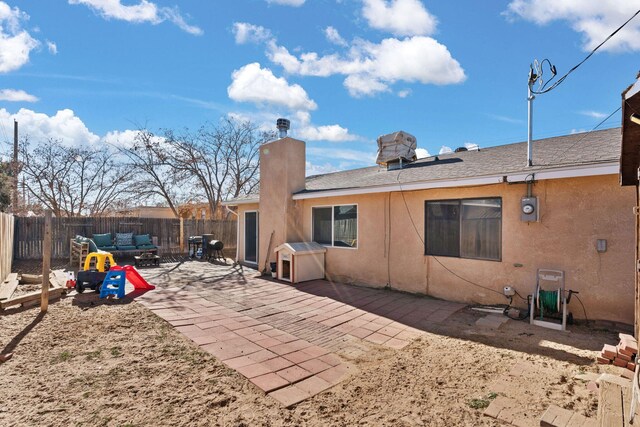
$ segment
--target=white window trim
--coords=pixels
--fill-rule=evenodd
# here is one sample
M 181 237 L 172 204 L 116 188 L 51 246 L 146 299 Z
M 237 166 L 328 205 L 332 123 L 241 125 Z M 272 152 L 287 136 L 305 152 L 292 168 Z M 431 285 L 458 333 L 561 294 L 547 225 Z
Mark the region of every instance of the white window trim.
M 359 246 L 359 240 L 360 228 L 359 221 L 360 211 L 359 207 L 357 203 L 340 203 L 342 204 L 328 205 L 317 205 L 311 206 L 310 214 L 311 218 L 311 230 L 310 241 L 314 242 L 313 237 L 314 233 L 313 210 L 315 208 L 331 208 L 331 216 L 332 214 L 331 223 L 331 239 L 332 243 L 331 245 L 325 244 L 320 244 L 328 248 L 342 249 L 351 250 L 357 250 Z M 356 218 L 357 230 L 356 247 L 336 246 L 333 244 L 334 240 L 334 208 L 341 206 L 356 206 L 357 217 Z
M 258 266 L 259 256 L 259 210 L 248 210 L 243 212 L 243 225 L 244 229 L 243 234 L 243 261 L 247 264 L 254 266 Z M 248 261 L 246 258 L 246 229 L 247 231 L 246 222 L 246 213 L 256 213 L 256 261 Z

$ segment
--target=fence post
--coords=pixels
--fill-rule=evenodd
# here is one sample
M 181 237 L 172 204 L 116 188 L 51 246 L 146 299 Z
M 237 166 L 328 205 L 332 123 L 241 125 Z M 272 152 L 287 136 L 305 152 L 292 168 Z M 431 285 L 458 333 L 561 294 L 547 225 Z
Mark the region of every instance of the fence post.
M 45 215 L 43 242 L 43 252 L 42 275 L 41 307 L 41 312 L 43 313 L 47 312 L 49 299 L 49 279 L 50 271 L 51 249 L 51 245 L 52 241 L 51 236 L 51 230 L 52 214 L 51 210 L 46 210 Z
M 184 253 L 184 220 L 181 216 L 180 218 L 180 255 L 183 255 Z

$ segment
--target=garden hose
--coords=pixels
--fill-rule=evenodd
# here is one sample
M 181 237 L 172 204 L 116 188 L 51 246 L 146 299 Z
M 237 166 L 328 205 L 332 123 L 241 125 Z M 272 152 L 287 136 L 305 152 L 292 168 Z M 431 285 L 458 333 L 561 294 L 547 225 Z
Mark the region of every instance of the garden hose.
M 552 291 L 538 290 L 538 294 L 536 299 L 536 303 L 537 307 L 540 311 L 540 318 L 543 318 L 545 312 L 551 314 L 557 313 L 560 311 L 561 303 L 561 289 Z

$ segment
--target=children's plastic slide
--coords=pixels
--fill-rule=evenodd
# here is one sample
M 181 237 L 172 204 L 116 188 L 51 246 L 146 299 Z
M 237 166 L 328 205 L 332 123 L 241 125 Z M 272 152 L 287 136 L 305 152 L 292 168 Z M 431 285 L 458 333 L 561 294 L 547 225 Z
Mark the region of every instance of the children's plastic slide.
M 110 270 L 120 270 L 125 271 L 126 278 L 134 287 L 134 289 L 145 290 L 151 290 L 155 289 L 155 286 L 148 283 L 139 273 L 134 267 L 129 265 L 121 266 L 113 265 L 115 266 L 111 266 Z

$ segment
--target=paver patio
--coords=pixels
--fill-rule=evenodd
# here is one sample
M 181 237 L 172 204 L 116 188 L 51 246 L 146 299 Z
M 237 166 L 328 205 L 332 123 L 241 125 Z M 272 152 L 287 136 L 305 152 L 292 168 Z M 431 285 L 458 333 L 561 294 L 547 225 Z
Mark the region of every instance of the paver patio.
M 261 278 L 252 270 L 195 262 L 185 262 L 142 272 L 158 289 L 139 296 L 135 299 L 156 313 L 197 344 L 287 407 L 336 385 L 356 370 L 339 355 L 353 356 L 368 351 L 373 344 L 400 350 L 422 334 L 428 325 L 443 321 L 465 305 L 389 291 L 338 284 L 322 280 L 292 285 Z

